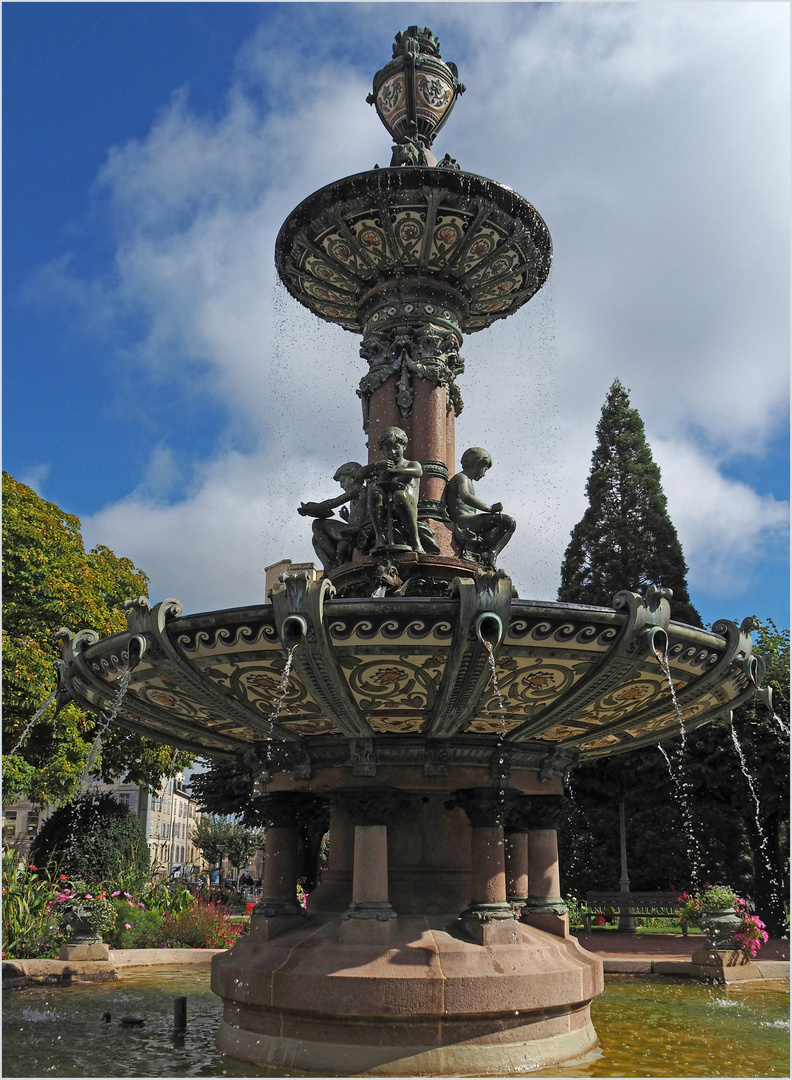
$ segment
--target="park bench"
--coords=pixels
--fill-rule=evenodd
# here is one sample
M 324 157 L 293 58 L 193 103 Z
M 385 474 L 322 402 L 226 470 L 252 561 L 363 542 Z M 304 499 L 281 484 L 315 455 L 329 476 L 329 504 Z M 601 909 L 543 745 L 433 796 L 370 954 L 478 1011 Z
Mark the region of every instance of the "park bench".
M 673 918 L 678 917 L 680 902 L 679 893 L 658 891 L 654 892 L 599 892 L 593 891 L 586 894 L 587 913 L 583 915 L 585 933 L 591 933 L 593 919 L 599 914 L 611 912 L 638 917 L 650 917 Z M 687 936 L 687 925 L 681 924 L 683 936 Z

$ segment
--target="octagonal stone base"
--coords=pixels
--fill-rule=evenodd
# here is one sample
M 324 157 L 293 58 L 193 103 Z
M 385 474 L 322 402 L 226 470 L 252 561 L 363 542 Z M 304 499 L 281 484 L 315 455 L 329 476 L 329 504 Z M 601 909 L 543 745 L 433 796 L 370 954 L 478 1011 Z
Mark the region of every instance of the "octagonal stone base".
M 456 916 L 399 916 L 386 944 L 341 941 L 341 916 L 310 916 L 304 926 L 267 942 L 253 935 L 240 938 L 229 952 L 215 957 L 212 966 L 212 990 L 224 999 L 224 1015 L 217 1046 L 230 1056 L 270 1067 L 332 1075 L 418 1076 L 465 1075 L 506 1075 L 573 1061 L 596 1049 L 597 1038 L 590 1020 L 589 1001 L 603 990 L 602 961 L 581 948 L 574 938 L 556 936 L 514 921 L 509 942 L 481 946 L 467 939 Z

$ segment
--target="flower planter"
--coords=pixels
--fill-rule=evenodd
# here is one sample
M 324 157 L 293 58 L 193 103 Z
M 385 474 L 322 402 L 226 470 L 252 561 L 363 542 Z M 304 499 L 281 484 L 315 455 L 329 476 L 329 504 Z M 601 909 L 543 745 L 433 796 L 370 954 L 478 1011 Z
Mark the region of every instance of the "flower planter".
M 706 908 L 698 919 L 696 924 L 706 933 L 708 944 L 714 949 L 736 949 L 734 935 L 738 932 L 742 923 L 742 918 L 734 911 L 733 907 L 723 908 Z

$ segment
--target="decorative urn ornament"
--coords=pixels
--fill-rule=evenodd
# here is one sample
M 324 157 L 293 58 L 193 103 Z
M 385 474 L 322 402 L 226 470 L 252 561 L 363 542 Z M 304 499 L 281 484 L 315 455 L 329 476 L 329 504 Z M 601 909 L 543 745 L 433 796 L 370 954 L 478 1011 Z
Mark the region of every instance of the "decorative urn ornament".
M 393 59 L 374 76 L 372 94 L 367 97 L 368 103 L 375 106 L 378 116 L 396 143 L 392 165 L 406 164 L 432 166 L 437 165 L 437 159 L 429 152 L 435 137 L 449 116 L 457 98 L 466 89 L 459 80 L 456 65 L 441 59 L 438 39 L 428 27 L 411 26 L 404 32 L 397 33 L 393 49 Z

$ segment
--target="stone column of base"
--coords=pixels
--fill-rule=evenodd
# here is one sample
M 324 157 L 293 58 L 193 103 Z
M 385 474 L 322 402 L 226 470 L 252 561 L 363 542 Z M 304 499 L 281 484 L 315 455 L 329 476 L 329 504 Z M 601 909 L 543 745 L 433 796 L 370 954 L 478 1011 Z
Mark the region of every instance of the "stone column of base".
M 504 831 L 506 882 L 506 900 L 511 906 L 516 916 L 520 916 L 528 897 L 528 870 L 527 833 L 525 829 L 511 827 L 507 824 Z
M 528 896 L 523 909 L 523 921 L 538 928 L 563 937 L 569 936 L 567 909 L 560 893 L 557 834 L 558 821 L 565 801 L 562 796 L 532 796 L 525 800 L 531 825 L 527 833 L 528 879 Z
M 262 799 L 262 815 L 266 823 L 263 894 L 251 914 L 251 934 L 269 940 L 302 923 L 306 915 L 296 897 L 297 880 L 300 870 L 298 847 L 299 814 L 304 796 L 287 793 L 274 793 Z
M 388 898 L 388 858 L 386 821 L 392 817 L 398 806 L 398 797 L 394 791 L 360 789 L 342 796 L 342 804 L 351 815 L 355 823 L 352 892 L 352 901 L 343 916 L 340 928 L 340 940 L 344 942 L 371 943 L 384 943 L 390 938 L 396 916 Z
M 503 792 L 494 789 L 480 788 L 457 792 L 451 806 L 462 806 L 471 825 L 471 861 L 470 904 L 461 916 L 462 925 L 466 933 L 479 944 L 502 944 L 520 940 L 520 935 L 512 907 L 507 901 L 505 855 L 503 828 L 507 800 Z
M 352 899 L 352 883 L 354 852 L 354 823 L 345 807 L 336 800 L 332 800 L 330 811 L 328 868 L 323 871 L 320 885 L 309 897 L 307 910 L 311 913 L 316 912 L 340 912 L 346 909 Z

